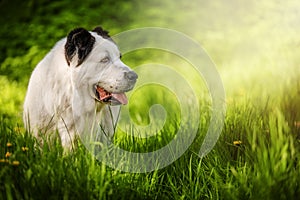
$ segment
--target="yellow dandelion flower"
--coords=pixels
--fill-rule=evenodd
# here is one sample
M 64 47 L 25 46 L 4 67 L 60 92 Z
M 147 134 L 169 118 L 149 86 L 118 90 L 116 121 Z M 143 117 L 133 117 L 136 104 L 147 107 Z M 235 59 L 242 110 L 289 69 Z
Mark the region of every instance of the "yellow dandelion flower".
M 14 166 L 16 166 L 20 165 L 20 162 L 18 161 L 12 161 L 12 163 L 10 163 Z
M 7 158 L 11 156 L 13 154 L 9 152 L 6 152 L 5 157 Z
M 294 125 L 296 128 L 300 128 L 300 121 L 296 121 L 295 120 Z
M 27 147 L 23 147 L 21 148 L 23 152 L 24 150 L 24 152 L 29 150 L 29 148 Z
M 241 145 L 242 143 L 243 142 L 239 140 L 237 141 L 233 141 L 233 144 L 237 146 Z
M 7 145 L 7 147 L 12 147 L 12 143 L 8 142 Z
M 9 161 L 6 159 L 0 159 L 0 163 L 7 163 Z

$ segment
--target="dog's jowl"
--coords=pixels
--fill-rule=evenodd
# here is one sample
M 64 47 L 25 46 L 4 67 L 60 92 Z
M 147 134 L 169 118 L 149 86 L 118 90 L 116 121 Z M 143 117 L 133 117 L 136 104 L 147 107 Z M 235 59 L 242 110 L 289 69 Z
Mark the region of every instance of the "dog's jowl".
M 50 134 L 58 130 L 63 147 L 70 148 L 76 136 L 84 137 L 86 134 L 93 133 L 105 135 L 105 137 L 111 137 L 113 136 L 121 104 L 127 104 L 127 98 L 125 93 L 133 88 L 137 79 L 137 74 L 133 71 L 121 61 L 121 54 L 116 44 L 108 34 L 108 32 L 97 26 L 93 31 L 88 31 L 83 28 L 77 28 L 71 31 L 67 37 L 57 42 L 53 49 L 44 57 L 36 67 L 31 75 L 25 100 L 23 118 L 26 129 L 34 134 L 38 137 L 42 134 Z

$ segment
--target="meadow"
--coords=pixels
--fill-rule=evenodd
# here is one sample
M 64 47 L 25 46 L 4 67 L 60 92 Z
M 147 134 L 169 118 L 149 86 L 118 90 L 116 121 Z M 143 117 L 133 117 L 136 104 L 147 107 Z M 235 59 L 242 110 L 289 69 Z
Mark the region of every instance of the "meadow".
M 220 1 L 208 2 L 199 0 L 187 1 L 122 1 L 118 2 L 111 0 L 101 1 L 89 0 L 84 3 L 77 1 L 17 1 L 0 1 L 1 20 L 0 41 L 1 54 L 0 62 L 0 199 L 192 199 L 298 199 L 300 192 L 300 63 L 299 55 L 300 5 L 297 0 L 275 2 L 268 0 L 257 3 L 245 1 Z M 91 29 L 100 24 L 113 35 L 131 29 L 155 26 L 177 30 L 194 39 L 203 48 L 214 63 L 222 80 L 225 92 L 226 114 L 221 134 L 214 148 L 202 158 L 198 154 L 209 125 L 212 112 L 212 99 L 203 77 L 195 75 L 191 64 L 170 52 L 154 49 L 137 50 L 123 55 L 123 61 L 139 73 L 139 82 L 148 79 L 162 80 L 166 74 L 163 70 L 158 75 L 154 70 L 142 71 L 143 67 L 162 68 L 167 65 L 183 76 L 182 81 L 168 74 L 174 82 L 170 82 L 178 88 L 174 90 L 159 84 L 140 85 L 130 95 L 129 104 L 121 111 L 128 114 L 137 127 L 129 126 L 127 121 L 121 121 L 113 142 L 117 146 L 129 152 L 143 153 L 158 150 L 168 144 L 176 135 L 178 129 L 182 128 L 187 137 L 191 136 L 190 129 L 196 129 L 196 136 L 191 144 L 180 157 L 170 164 L 152 171 L 133 173 L 115 169 L 96 157 L 79 140 L 75 151 L 65 154 L 58 138 L 50 141 L 46 136 L 43 146 L 38 145 L 36 138 L 24 130 L 22 119 L 22 105 L 31 71 L 56 42 L 74 28 L 80 26 Z M 198 107 L 188 110 L 190 119 L 195 115 L 199 117 L 198 127 L 192 127 L 182 114 L 180 101 L 176 92 L 180 92 L 181 83 L 189 85 L 195 93 Z M 138 126 L 146 126 L 154 122 L 158 122 L 148 129 L 139 129 Z M 189 102 L 191 96 L 187 95 L 185 102 Z

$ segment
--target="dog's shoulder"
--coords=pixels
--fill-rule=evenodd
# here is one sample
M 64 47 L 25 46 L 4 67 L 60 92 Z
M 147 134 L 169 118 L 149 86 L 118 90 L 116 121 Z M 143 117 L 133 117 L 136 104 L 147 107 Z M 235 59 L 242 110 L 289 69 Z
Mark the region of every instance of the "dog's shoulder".
M 58 71 L 62 68 L 68 68 L 67 63 L 64 57 L 64 45 L 66 41 L 66 38 L 62 38 L 64 39 L 59 40 L 45 56 L 38 64 L 35 69 L 34 71 L 40 71 L 44 74 L 39 74 L 42 76 L 52 72 Z

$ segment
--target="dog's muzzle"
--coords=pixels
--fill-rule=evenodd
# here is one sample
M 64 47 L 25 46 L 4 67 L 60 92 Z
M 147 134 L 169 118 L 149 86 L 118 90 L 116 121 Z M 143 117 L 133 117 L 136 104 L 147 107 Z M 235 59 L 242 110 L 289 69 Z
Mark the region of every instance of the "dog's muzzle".
M 126 105 L 128 102 L 128 100 L 125 93 L 123 92 L 119 92 L 113 93 L 115 92 L 110 92 L 106 90 L 102 87 L 100 85 L 96 84 L 95 86 L 94 84 L 95 99 L 100 102 L 105 103 L 112 105 Z M 124 77 L 127 81 L 129 86 L 132 86 L 127 89 L 126 88 L 125 92 L 131 90 L 134 86 L 138 77 L 138 75 L 133 71 L 126 71 L 128 72 L 124 72 Z
M 99 103 L 100 102 L 112 105 L 121 105 L 121 104 L 125 105 L 129 102 L 128 101 L 127 97 L 125 93 L 112 93 L 107 91 L 103 88 L 97 85 L 95 85 L 95 101 L 96 99 Z
M 129 72 L 124 72 L 125 78 L 130 81 L 133 81 L 135 84 L 137 77 L 138 79 L 138 75 L 133 71 L 127 71 Z

